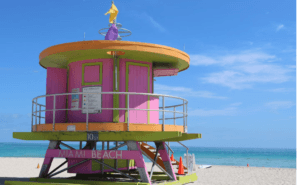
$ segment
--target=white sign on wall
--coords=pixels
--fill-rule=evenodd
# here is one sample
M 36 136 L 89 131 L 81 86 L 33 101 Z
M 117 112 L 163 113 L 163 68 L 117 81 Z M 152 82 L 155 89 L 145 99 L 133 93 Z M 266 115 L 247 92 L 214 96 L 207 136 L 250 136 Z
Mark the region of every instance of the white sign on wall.
M 88 109 L 88 113 L 101 113 L 102 101 L 101 94 L 83 94 L 82 103 L 82 113 L 85 114 L 87 113 L 87 107 Z M 101 93 L 102 91 L 102 87 L 100 86 L 96 86 L 92 87 L 84 87 L 82 90 L 83 93 Z
M 76 95 L 72 95 L 71 106 L 71 110 L 74 110 L 79 108 L 79 94 L 74 94 Z M 79 88 L 74 88 L 73 90 L 72 88 L 72 93 L 79 93 Z

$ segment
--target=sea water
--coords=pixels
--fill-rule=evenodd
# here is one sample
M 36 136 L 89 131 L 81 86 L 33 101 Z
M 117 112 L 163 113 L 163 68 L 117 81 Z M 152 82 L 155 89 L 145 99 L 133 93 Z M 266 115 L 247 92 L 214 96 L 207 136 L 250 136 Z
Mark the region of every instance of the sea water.
M 189 147 L 188 154 L 195 154 L 196 165 L 217 165 L 240 166 L 246 166 L 248 165 L 254 167 L 262 167 L 285 168 L 296 168 L 296 149 L 274 149 L 252 148 L 224 148 L 202 147 Z M 45 154 L 48 147 L 48 143 L 0 143 L 0 157 L 34 157 L 43 158 Z M 182 159 L 187 150 L 183 147 L 177 146 L 170 146 L 174 152 L 174 158 L 178 161 L 181 155 Z M 75 149 L 79 149 L 79 145 L 74 143 L 67 143 Z M 97 145 L 97 149 L 101 149 L 102 147 L 99 141 Z M 151 161 L 144 157 L 146 163 Z M 122 147 L 121 150 L 126 150 L 127 147 Z M 110 148 L 115 145 L 110 144 Z M 67 149 L 66 147 L 62 147 L 62 149 Z

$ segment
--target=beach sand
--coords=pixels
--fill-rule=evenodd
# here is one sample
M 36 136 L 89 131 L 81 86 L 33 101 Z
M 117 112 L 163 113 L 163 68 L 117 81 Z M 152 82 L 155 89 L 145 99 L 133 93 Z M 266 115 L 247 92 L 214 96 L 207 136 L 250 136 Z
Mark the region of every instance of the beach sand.
M 197 172 L 198 180 L 192 184 L 206 185 L 296 185 L 296 169 L 282 168 L 251 167 L 223 166 L 217 166 L 213 165 L 211 168 L 203 169 L 197 169 L 196 174 Z M 43 158 L 20 158 L 4 157 L 0 157 L 0 184 L 3 185 L 5 180 L 28 181 L 30 177 L 38 177 L 43 162 Z M 51 167 L 50 171 L 66 160 L 63 159 L 54 159 Z M 54 177 L 71 177 L 76 175 L 66 172 L 66 171 Z M 150 171 L 152 163 L 147 163 L 147 170 Z M 68 164 L 66 164 L 60 168 L 60 170 L 66 168 Z M 157 167 L 155 167 L 154 170 L 159 171 Z M 40 166 L 39 170 L 37 167 L 38 163 Z

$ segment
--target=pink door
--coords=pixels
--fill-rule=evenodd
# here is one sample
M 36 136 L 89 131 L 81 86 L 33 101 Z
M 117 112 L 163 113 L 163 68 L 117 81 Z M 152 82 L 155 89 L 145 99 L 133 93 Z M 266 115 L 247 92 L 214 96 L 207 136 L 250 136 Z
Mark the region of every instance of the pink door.
M 133 65 L 129 65 L 129 70 L 128 91 L 131 92 L 144 93 L 148 93 L 148 67 L 145 67 Z M 143 109 L 147 109 L 147 105 L 148 97 L 144 95 L 130 95 L 129 98 L 129 107 L 132 108 Z M 131 110 L 129 113 L 129 122 L 132 123 L 142 123 L 147 124 L 147 111 L 137 110 Z

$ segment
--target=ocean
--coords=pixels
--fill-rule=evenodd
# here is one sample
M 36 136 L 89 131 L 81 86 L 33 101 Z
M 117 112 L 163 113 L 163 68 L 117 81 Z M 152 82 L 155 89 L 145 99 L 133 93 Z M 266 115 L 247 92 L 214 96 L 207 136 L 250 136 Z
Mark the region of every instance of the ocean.
M 205 147 L 189 147 L 189 154 L 195 154 L 196 165 L 217 165 L 240 166 L 246 166 L 259 167 L 286 168 L 296 168 L 296 149 L 273 149 L 251 148 L 227 148 Z M 0 157 L 32 157 L 43 158 L 45 155 L 48 145 L 49 144 L 43 143 L 0 143 Z M 171 147 L 174 152 L 174 158 L 177 160 L 186 153 L 186 149 L 180 146 L 174 146 L 173 147 L 171 143 Z M 79 148 L 78 144 L 68 142 L 69 145 L 76 149 Z M 97 146 L 97 149 L 102 149 L 100 142 Z M 150 162 L 149 160 L 144 157 L 146 162 Z M 120 149 L 127 149 L 124 147 Z

